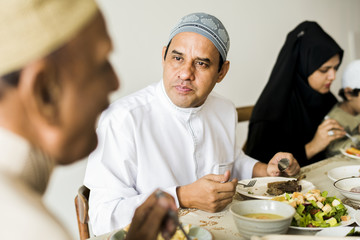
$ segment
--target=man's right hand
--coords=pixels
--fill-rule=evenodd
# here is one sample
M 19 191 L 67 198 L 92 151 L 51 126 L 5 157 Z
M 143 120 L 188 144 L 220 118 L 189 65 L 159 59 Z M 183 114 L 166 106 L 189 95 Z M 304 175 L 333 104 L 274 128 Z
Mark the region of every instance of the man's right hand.
M 195 208 L 206 211 L 211 212 L 216 212 L 220 211 L 226 207 L 230 202 L 231 204 L 235 192 L 238 180 L 236 178 L 229 182 L 230 175 L 230 171 L 227 171 L 224 175 L 220 175 L 210 174 L 203 177 L 191 184 L 183 186 L 177 188 L 177 194 L 180 206 L 186 208 Z
M 135 240 L 139 239 L 144 240 L 156 240 L 160 231 L 165 239 L 169 239 L 175 233 L 176 229 L 176 225 L 174 221 L 168 215 L 169 211 L 178 211 L 174 200 L 172 196 L 164 192 L 161 193 L 161 197 L 157 197 L 157 190 L 151 195 L 150 195 L 146 201 L 140 206 L 136 210 L 126 238 L 126 240 Z

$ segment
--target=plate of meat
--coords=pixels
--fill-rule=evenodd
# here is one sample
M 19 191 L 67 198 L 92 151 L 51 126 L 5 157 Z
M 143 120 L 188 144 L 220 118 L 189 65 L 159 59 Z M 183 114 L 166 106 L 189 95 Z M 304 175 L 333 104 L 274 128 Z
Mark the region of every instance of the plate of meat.
M 237 192 L 242 195 L 252 198 L 263 199 L 271 199 L 277 196 L 284 194 L 285 192 L 290 193 L 297 192 L 301 192 L 305 193 L 312 189 L 315 189 L 315 186 L 311 182 L 304 180 L 297 181 L 297 178 L 277 177 L 261 177 L 259 178 L 247 179 L 239 181 L 239 183 L 246 184 L 251 180 L 255 179 L 257 180 L 254 186 L 246 188 L 239 184 L 237 187 Z

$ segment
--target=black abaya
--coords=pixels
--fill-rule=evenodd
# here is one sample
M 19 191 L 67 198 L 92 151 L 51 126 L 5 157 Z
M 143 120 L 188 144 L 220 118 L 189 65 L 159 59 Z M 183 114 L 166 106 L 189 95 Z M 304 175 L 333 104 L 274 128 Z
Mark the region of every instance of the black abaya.
M 339 46 L 317 23 L 313 22 L 305 21 L 288 34 L 286 41 L 280 52 L 268 82 L 258 100 L 253 111 L 249 126 L 247 144 L 245 152 L 250 156 L 263 162 L 268 162 L 276 152 L 291 152 L 302 167 L 311 163 L 326 158 L 323 151 L 313 157 L 310 162 L 306 157 L 305 145 L 312 140 L 316 132 L 318 125 L 322 122 L 324 117 L 330 110 L 337 101 L 332 93 L 321 94 L 310 87 L 308 83 L 308 77 L 332 57 L 339 53 L 340 63 L 344 52 Z

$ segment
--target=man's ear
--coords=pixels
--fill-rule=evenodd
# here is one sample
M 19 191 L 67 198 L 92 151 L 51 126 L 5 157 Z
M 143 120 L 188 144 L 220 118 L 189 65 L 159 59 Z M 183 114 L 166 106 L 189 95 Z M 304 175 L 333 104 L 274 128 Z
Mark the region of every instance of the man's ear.
M 30 111 L 29 114 L 36 114 L 49 124 L 52 125 L 59 123 L 59 105 L 61 90 L 59 78 L 56 67 L 53 63 L 48 60 L 42 59 L 29 64 L 29 65 L 24 68 L 20 76 L 19 89 L 23 98 L 27 110 Z
M 228 71 L 230 66 L 230 62 L 229 61 L 225 61 L 222 66 L 219 72 L 219 74 L 218 78 L 217 83 L 220 83 L 225 77 Z
M 164 46 L 162 50 L 162 67 L 164 67 L 165 57 L 167 46 Z

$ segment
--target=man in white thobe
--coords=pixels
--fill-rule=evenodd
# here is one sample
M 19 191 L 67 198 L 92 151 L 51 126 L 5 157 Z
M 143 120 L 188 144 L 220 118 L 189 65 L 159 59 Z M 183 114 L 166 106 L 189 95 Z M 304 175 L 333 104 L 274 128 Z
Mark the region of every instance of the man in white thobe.
M 215 85 L 223 80 L 229 68 L 229 61 L 225 60 L 229 47 L 229 37 L 224 26 L 216 17 L 203 13 L 195 13 L 184 17 L 171 33 L 168 46 L 163 48 L 163 80 L 115 102 L 102 115 L 97 128 L 99 143 L 97 148 L 89 157 L 84 183 L 91 189 L 90 198 L 90 220 L 95 234 L 101 234 L 129 224 L 135 208 L 156 188 L 161 188 L 173 196 L 179 207 L 196 208 L 212 212 L 220 211 L 231 202 L 237 185 L 237 178 L 241 179 L 269 175 L 276 176 L 280 174 L 276 164 L 283 157 L 290 159 L 290 166 L 287 170 L 288 175 L 296 174 L 299 170 L 298 162 L 288 153 L 279 153 L 267 164 L 261 163 L 245 155 L 236 142 L 237 113 L 233 104 L 228 100 L 211 92 Z

